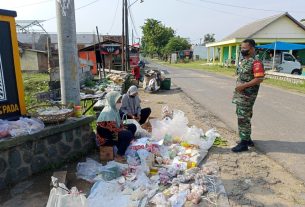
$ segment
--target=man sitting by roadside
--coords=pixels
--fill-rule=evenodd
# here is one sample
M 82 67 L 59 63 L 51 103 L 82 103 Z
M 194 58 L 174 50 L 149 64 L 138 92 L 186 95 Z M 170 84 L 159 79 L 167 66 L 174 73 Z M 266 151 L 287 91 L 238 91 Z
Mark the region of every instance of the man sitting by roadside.
M 122 102 L 122 107 L 121 105 L 120 114 L 122 118 L 124 116 L 122 115 L 127 115 L 127 118 L 132 119 L 134 119 L 138 121 L 140 125 L 144 124 L 147 120 L 150 114 L 151 114 L 151 109 L 149 108 L 145 108 L 143 109 L 142 110 L 140 105 L 141 101 L 138 95 L 138 88 L 134 85 L 128 89 L 127 93 L 123 95 Z

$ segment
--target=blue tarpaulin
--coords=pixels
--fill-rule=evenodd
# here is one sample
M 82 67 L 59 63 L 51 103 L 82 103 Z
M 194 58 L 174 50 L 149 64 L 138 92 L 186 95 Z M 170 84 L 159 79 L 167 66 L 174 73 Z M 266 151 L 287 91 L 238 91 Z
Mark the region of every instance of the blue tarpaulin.
M 305 49 L 305 45 L 303 44 L 296 44 L 284 42 L 277 41 L 275 42 L 274 42 L 270 44 L 260 45 L 261 46 L 257 46 L 255 47 L 261 49 L 280 50 L 298 50 Z

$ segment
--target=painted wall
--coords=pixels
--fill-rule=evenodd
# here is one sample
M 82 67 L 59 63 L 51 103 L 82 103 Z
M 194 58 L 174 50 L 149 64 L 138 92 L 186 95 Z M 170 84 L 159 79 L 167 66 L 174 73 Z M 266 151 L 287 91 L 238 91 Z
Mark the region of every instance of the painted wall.
M 198 54 L 199 58 L 200 59 L 207 59 L 207 48 L 204 46 L 195 45 L 192 47 L 193 51 L 193 54 L 194 60 Z
M 96 60 L 95 52 L 93 51 L 81 51 L 77 54 L 79 54 L 79 58 L 86 60 L 88 60 L 92 61 L 93 65 L 93 68 L 91 72 L 93 75 L 97 75 L 97 71 Z
M 254 38 L 303 38 L 304 40 L 305 36 L 305 31 L 297 25 L 291 20 L 288 17 L 284 16 L 271 24 L 251 37 Z
M 223 61 L 225 62 L 229 57 L 228 58 L 229 52 L 229 47 L 227 46 L 223 48 Z
M 39 70 L 38 63 L 37 52 L 33 51 L 24 50 L 20 57 L 21 66 L 21 70 L 24 71 L 37 71 Z

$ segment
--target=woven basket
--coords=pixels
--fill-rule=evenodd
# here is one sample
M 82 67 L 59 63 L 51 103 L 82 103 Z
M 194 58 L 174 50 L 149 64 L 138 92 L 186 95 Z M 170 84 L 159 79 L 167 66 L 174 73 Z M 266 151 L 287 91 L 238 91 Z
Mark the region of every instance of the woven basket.
M 73 114 L 74 113 L 72 108 L 69 108 L 65 105 L 38 105 L 40 106 L 35 106 L 29 109 L 28 110 L 28 114 L 32 117 L 33 117 L 37 118 L 41 120 L 46 124 L 56 124 L 63 122 L 68 118 L 72 116 Z M 53 108 L 56 107 L 59 109 L 71 109 L 71 111 L 63 113 L 57 114 L 43 115 L 38 113 L 39 110 L 43 109 L 52 108 Z

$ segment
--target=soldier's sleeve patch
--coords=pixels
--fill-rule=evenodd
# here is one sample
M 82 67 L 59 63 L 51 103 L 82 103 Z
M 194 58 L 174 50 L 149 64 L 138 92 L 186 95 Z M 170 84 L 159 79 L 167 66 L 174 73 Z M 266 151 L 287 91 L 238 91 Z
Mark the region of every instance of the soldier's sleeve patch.
M 254 61 L 252 70 L 253 70 L 254 77 L 257 78 L 261 78 L 265 76 L 265 73 L 263 65 L 261 61 L 255 60 L 257 61 Z

